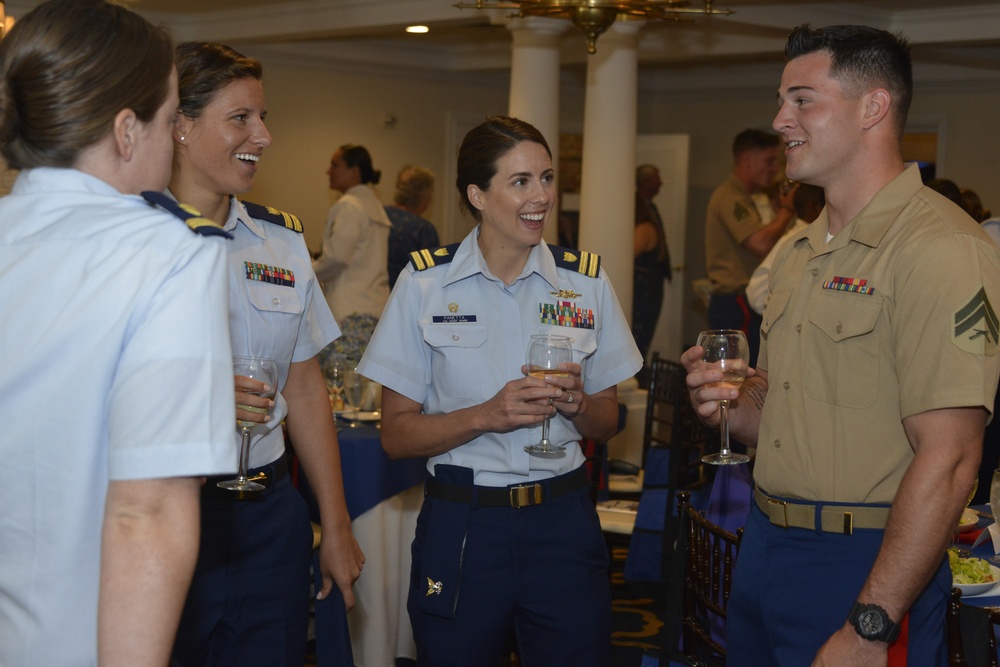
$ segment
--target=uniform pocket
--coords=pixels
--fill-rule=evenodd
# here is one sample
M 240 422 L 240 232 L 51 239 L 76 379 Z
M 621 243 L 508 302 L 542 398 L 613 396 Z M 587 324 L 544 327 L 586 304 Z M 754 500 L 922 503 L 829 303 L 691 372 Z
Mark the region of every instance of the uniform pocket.
M 422 335 L 425 342 L 432 350 L 431 371 L 443 396 L 477 398 L 484 394 L 485 384 L 478 370 L 484 362 L 484 346 L 488 339 L 488 331 L 484 325 L 464 323 L 466 324 L 430 324 L 422 327 Z
M 302 306 L 298 295 L 294 288 L 286 286 L 276 285 L 258 281 L 247 280 L 247 292 L 250 303 L 258 310 L 273 313 L 283 313 L 297 315 L 302 312 Z
M 845 293 L 822 293 L 809 306 L 808 319 L 814 330 L 806 339 L 803 362 L 814 366 L 815 370 L 803 369 L 806 394 L 811 398 L 849 408 L 868 408 L 878 399 L 881 349 L 881 329 L 879 325 L 883 302 L 879 295 L 860 295 Z

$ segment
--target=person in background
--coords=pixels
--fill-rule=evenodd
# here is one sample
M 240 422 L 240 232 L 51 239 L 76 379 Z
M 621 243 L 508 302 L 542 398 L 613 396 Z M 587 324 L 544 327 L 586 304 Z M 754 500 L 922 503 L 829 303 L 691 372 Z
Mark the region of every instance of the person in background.
M 961 190 L 955 182 L 947 179 L 939 178 L 934 178 L 926 181 L 926 186 L 932 189 L 946 197 L 963 210 L 969 213 L 968 209 L 966 209 L 966 202 L 961 193 Z
M 797 233 L 804 229 L 819 216 L 825 204 L 824 194 L 822 188 L 806 184 L 799 184 L 796 189 L 793 200 L 793 205 L 796 212 L 796 219 L 794 224 L 762 261 L 752 274 L 746 290 L 747 301 L 750 306 L 758 315 L 762 315 L 767 300 L 770 270 L 781 247 Z
M 316 275 L 323 284 L 326 300 L 336 319 L 341 321 L 352 313 L 367 313 L 379 318 L 389 295 L 389 276 L 387 268 L 389 234 L 392 225 L 372 186 L 379 184 L 381 172 L 373 168 L 371 156 L 364 146 L 348 144 L 340 147 L 333 155 L 327 172 L 331 189 L 343 193 L 329 212 L 321 253 L 312 265 Z
M 984 209 L 979 195 L 973 190 L 966 188 L 960 188 L 960 193 L 964 203 L 963 207 L 970 215 L 975 220 L 980 223 L 991 217 L 992 213 L 989 209 Z
M 760 317 L 750 309 L 746 301 L 745 289 L 754 269 L 784 234 L 794 218 L 793 200 L 794 188 L 781 192 L 774 219 L 764 225 L 751 195 L 769 188 L 778 172 L 778 137 L 770 133 L 749 128 L 736 136 L 733 143 L 734 166 L 730 177 L 713 192 L 708 205 L 705 230 L 706 266 L 712 290 L 708 311 L 708 325 L 714 329 L 740 329 L 746 334 L 750 346 L 751 366 L 755 361 L 759 344 Z
M 434 176 L 432 172 L 419 166 L 406 165 L 399 171 L 393 205 L 384 208 L 392 225 L 388 240 L 388 276 L 390 289 L 394 286 L 398 276 L 409 260 L 411 252 L 425 248 L 432 248 L 440 245 L 437 231 L 432 223 L 420 216 L 429 208 L 434 192 Z
M 632 332 L 638 349 L 645 362 L 662 307 L 664 295 L 664 281 L 670 281 L 672 276 L 669 250 L 662 220 L 653 199 L 659 192 L 662 183 L 658 168 L 652 165 L 640 165 L 636 171 L 635 226 L 634 231 L 634 268 Z M 648 387 L 648 366 L 639 373 L 639 386 Z
M 24 15 L 0 43 L 0 152 L 18 174 L 12 193 L 0 200 L 0 331 L 3 434 L 0 443 L 4 474 L 0 490 L 0 665 L 72 667 L 166 665 L 198 550 L 198 494 L 201 476 L 236 470 L 232 442 L 235 420 L 224 267 L 225 237 L 220 228 L 170 205 L 169 211 L 152 207 L 140 194 L 164 189 L 169 178 L 178 91 L 171 37 L 133 12 L 105 0 L 49 0 Z
M 352 587 L 365 560 L 352 534 L 344 496 L 337 439 L 326 386 L 316 354 L 340 332 L 320 292 L 297 217 L 235 198 L 248 191 L 271 137 L 265 125 L 266 108 L 260 63 L 220 43 L 186 43 L 177 47 L 176 59 L 179 75 L 180 109 L 174 129 L 174 164 L 168 192 L 180 201 L 189 202 L 232 235 L 227 260 L 228 313 L 234 355 L 273 358 L 279 371 L 274 400 L 251 394 L 262 390 L 263 384 L 240 375 L 234 379 L 239 407 L 237 417 L 260 424 L 253 430 L 248 477 L 262 477 L 266 488 L 253 498 L 216 486 L 220 478 L 209 478 L 202 490 L 202 548 L 178 633 L 173 659 L 180 665 L 302 665 L 307 638 L 312 533 L 306 503 L 290 480 L 282 421 L 318 501 L 322 536 L 319 559 L 323 582 L 316 604 L 342 604 L 338 596 L 327 599 L 335 584 L 349 610 L 353 605 Z M 230 457 L 235 462 L 241 439 L 232 423 L 229 435 Z
M 757 369 L 738 389 L 718 387 L 722 372 L 701 367 L 704 350 L 697 346 L 682 354 L 692 404 L 705 423 L 718 424 L 718 400 L 729 399 L 732 435 L 756 449 L 754 502 L 743 536 L 729 600 L 727 648 L 731 665 L 945 665 L 944 615 L 952 577 L 944 554 L 972 488 L 1000 371 L 997 334 L 990 315 L 1000 300 L 1000 254 L 979 227 L 957 206 L 922 184 L 918 166 L 902 163 L 901 142 L 913 91 L 909 46 L 902 37 L 866 26 L 833 26 L 815 29 L 803 24 L 789 35 L 774 127 L 783 137 L 788 178 L 824 188 L 827 205 L 817 220 L 790 241 L 774 263 Z
M 467 134 L 458 153 L 457 184 L 461 200 L 478 225 L 461 243 L 418 252 L 401 276 L 357 370 L 383 386 L 381 441 L 390 457 L 428 457 L 429 478 L 414 540 L 408 608 L 417 646 L 418 663 L 437 667 L 497 664 L 513 630 L 523 664 L 605 667 L 610 663 L 610 597 L 607 550 L 589 490 L 580 438 L 604 441 L 617 431 L 617 383 L 637 373 L 642 363 L 616 297 L 596 255 L 545 245 L 541 233 L 556 203 L 555 176 L 548 144 L 536 128 L 514 117 L 491 117 Z M 573 337 L 573 360 L 543 378 L 528 376 L 525 356 L 532 334 L 555 334 Z M 551 416 L 551 442 L 567 448 L 555 456 L 532 456 L 523 448 L 539 441 L 541 421 Z

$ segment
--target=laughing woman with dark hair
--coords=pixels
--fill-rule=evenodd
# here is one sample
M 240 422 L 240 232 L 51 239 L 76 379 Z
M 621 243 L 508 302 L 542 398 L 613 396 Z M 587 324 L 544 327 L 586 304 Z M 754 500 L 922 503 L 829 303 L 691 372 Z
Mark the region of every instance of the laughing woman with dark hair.
M 337 599 L 325 600 L 335 583 L 350 610 L 353 605 L 352 585 L 358 576 L 364 559 L 350 529 L 340 469 L 339 451 L 326 385 L 315 354 L 340 334 L 316 281 L 297 217 L 235 198 L 251 189 L 258 164 L 272 139 L 264 123 L 266 114 L 261 64 L 219 43 L 184 43 L 177 48 L 181 110 L 174 130 L 175 158 L 169 193 L 194 206 L 233 235 L 228 257 L 229 317 L 234 355 L 273 358 L 279 370 L 274 401 L 248 393 L 261 390 L 260 382 L 236 376 L 237 403 L 258 411 L 237 409 L 237 417 L 259 423 L 252 433 L 249 476 L 264 475 L 266 487 L 258 497 L 247 500 L 209 480 L 202 490 L 202 549 L 180 627 L 174 657 L 182 665 L 302 665 L 307 637 L 309 568 L 312 538 L 306 504 L 289 479 L 282 420 L 318 500 L 322 530 L 319 561 L 324 581 L 318 604 L 341 604 Z M 230 438 L 234 460 L 240 443 L 234 423 Z

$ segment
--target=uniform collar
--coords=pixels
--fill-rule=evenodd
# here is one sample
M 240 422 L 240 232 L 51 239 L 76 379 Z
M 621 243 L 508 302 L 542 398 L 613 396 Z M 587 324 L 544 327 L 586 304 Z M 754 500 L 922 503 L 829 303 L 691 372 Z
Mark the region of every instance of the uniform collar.
M 448 266 L 448 272 L 444 281 L 445 285 L 479 274 L 491 280 L 499 280 L 489 270 L 478 244 L 479 225 L 461 242 L 452 262 Z M 534 272 L 554 287 L 558 281 L 555 262 L 544 241 L 533 247 L 523 268 L 515 283 L 524 279 Z
M 843 230 L 827 243 L 826 236 L 829 229 L 829 216 L 825 207 L 820 215 L 809 227 L 804 237 L 816 253 L 828 252 L 846 246 L 852 241 L 874 248 L 878 246 L 900 214 L 916 194 L 923 187 L 918 165 L 912 164 L 880 190 L 853 220 L 846 225 Z
M 232 233 L 241 222 L 252 233 L 256 236 L 262 239 L 267 239 L 266 227 L 259 221 L 249 215 L 243 203 L 234 196 L 230 196 L 230 210 L 228 218 L 224 226 L 225 231 Z
M 12 189 L 12 194 L 20 194 L 33 192 L 54 190 L 88 192 L 104 195 L 114 195 L 133 198 L 142 202 L 141 196 L 123 194 L 111 185 L 97 177 L 76 169 L 68 168 L 44 167 L 30 168 L 19 173 Z

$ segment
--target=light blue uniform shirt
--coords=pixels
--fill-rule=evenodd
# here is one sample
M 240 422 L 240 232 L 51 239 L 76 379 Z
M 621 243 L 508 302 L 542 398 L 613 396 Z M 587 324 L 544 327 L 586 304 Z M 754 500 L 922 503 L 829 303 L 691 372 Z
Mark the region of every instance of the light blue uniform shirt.
M 223 228 L 234 237 L 228 244 L 229 316 L 233 353 L 237 356 L 259 356 L 275 360 L 279 372 L 278 393 L 268 422 L 252 431 L 250 468 L 260 467 L 277 459 L 285 451 L 280 423 L 287 413 L 287 405 L 280 392 L 286 381 L 290 364 L 308 360 L 341 334 L 313 273 L 311 257 L 301 234 L 283 226 L 251 217 L 242 202 L 232 197 L 229 217 Z M 239 440 L 234 423 L 234 461 Z
M 2 483 L 0 487 L 0 665 L 56 665 L 71 667 L 97 664 L 97 614 L 102 530 L 108 486 L 111 481 L 223 474 L 236 470 L 235 419 L 231 354 L 226 309 L 225 238 L 197 236 L 177 217 L 148 205 L 139 195 L 123 195 L 107 183 L 77 170 L 41 168 L 22 171 L 10 195 L 0 200 L 0 396 Z
M 478 227 L 462 241 L 451 262 L 416 272 L 410 263 L 401 274 L 359 368 L 360 373 L 419 403 L 426 414 L 441 414 L 483 403 L 496 394 L 508 381 L 520 378 L 530 338 L 534 334 L 559 334 L 573 338 L 574 361 L 583 365 L 584 391 L 593 395 L 634 375 L 643 364 L 612 287 L 603 271 L 593 278 L 575 271 L 558 267 L 548 246 L 541 244 L 533 248 L 520 276 L 509 287 L 490 273 L 477 243 Z M 576 443 L 581 438 L 571 421 L 557 414 L 551 418 L 550 438 L 554 444 L 568 445 L 564 458 L 545 458 L 528 455 L 523 446 L 540 441 L 541 425 L 509 432 L 484 434 L 452 450 L 429 459 L 428 468 L 433 473 L 435 464 L 451 464 L 474 469 L 476 485 L 503 486 L 566 474 L 583 464 L 585 458 Z M 558 308 L 575 313 L 578 317 L 560 324 L 542 322 Z

